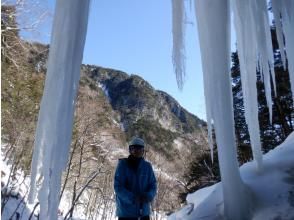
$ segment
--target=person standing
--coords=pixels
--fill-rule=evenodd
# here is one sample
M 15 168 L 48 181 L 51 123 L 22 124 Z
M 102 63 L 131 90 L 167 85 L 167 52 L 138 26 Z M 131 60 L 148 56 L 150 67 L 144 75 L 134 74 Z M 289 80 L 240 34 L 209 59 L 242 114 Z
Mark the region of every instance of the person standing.
M 119 159 L 116 169 L 114 179 L 114 188 L 116 196 L 116 214 L 119 220 L 149 220 L 151 211 L 150 209 L 150 205 L 156 195 L 157 187 L 157 183 L 152 166 L 152 165 L 143 158 L 145 144 L 143 139 L 136 137 L 133 138 L 129 144 L 129 154 L 128 158 Z

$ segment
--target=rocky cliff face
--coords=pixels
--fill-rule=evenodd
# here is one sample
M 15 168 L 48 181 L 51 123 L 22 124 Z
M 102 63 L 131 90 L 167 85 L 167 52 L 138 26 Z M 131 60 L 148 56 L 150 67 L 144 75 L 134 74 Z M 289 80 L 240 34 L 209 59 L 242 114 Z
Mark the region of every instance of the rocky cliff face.
M 180 105 L 176 100 L 166 93 L 162 91 L 155 90 L 150 84 L 140 77 L 136 75 L 129 75 L 123 72 L 94 66 L 83 66 L 82 71 L 84 76 L 91 78 L 104 92 L 104 93 L 114 110 L 120 112 L 125 130 L 141 118 L 145 118 L 152 121 L 158 121 L 162 127 L 173 132 L 188 133 L 192 133 L 200 127 L 205 126 L 205 122 L 201 120 L 184 109 Z

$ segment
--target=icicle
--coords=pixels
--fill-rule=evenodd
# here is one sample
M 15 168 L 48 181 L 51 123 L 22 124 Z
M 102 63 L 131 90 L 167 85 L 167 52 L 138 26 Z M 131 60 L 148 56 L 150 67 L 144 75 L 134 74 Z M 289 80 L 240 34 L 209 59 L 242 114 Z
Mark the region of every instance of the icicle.
M 238 167 L 236 147 L 235 145 L 234 124 L 233 114 L 232 95 L 229 66 L 230 60 L 230 24 L 229 1 L 204 0 L 195 0 L 195 12 L 197 21 L 202 63 L 207 113 L 207 119 L 210 133 L 211 125 L 209 124 L 213 121 L 218 149 L 223 191 L 225 214 L 225 219 L 236 220 L 250 219 L 250 212 L 248 202 L 248 194 L 243 183 L 242 183 Z
M 177 82 L 179 88 L 182 89 L 184 81 L 185 73 L 185 47 L 184 40 L 185 28 L 184 24 L 185 18 L 185 12 L 184 1 L 182 0 L 171 0 L 172 1 L 173 29 L 172 31 L 173 35 L 173 56 L 172 54 L 174 69 L 176 74 Z M 211 159 L 213 163 L 213 151 L 212 128 L 212 121 L 210 111 L 209 103 L 207 101 L 206 103 L 207 118 L 208 130 L 208 140 L 211 153 Z M 192 0 L 190 0 L 190 8 L 192 5 Z M 206 90 L 206 94 L 210 93 Z
M 281 56 L 284 69 L 285 71 L 286 69 L 286 59 L 284 47 L 283 34 L 282 28 L 281 15 L 281 9 L 280 0 L 272 0 L 272 9 L 274 17 L 276 29 L 276 33 L 279 46 L 279 48 Z
M 252 9 L 254 17 L 253 19 L 255 22 L 255 35 L 257 43 L 257 51 L 259 55 L 259 59 L 258 60 L 261 67 L 261 72 L 264 78 L 264 82 L 265 92 L 267 103 L 269 110 L 269 118 L 272 123 L 272 109 L 271 80 L 270 75 L 272 76 L 273 82 L 273 89 L 276 95 L 276 84 L 275 79 L 274 62 L 274 58 L 270 27 L 266 0 L 259 0 L 257 1 L 252 1 Z
M 254 15 L 254 6 L 252 0 L 248 1 L 238 0 L 233 0 L 232 3 L 233 3 L 234 21 L 237 39 L 238 57 L 239 55 L 242 87 L 245 111 L 245 117 L 249 132 L 250 136 L 250 140 L 252 148 L 254 158 L 257 164 L 257 169 L 261 171 L 262 161 L 262 155 L 260 137 L 260 133 L 258 115 L 257 88 L 256 87 L 256 75 L 258 51 L 258 47 L 257 44 L 261 42 L 256 35 L 256 30 L 258 27 L 262 27 L 262 24 L 257 25 L 254 23 L 263 22 L 256 19 Z
M 171 0 L 172 2 L 172 18 L 173 26 L 172 30 L 173 36 L 173 49 L 172 56 L 173 64 L 176 75 L 177 82 L 179 89 L 183 88 L 185 73 L 185 50 L 184 41 L 185 27 L 184 23 L 185 19 L 185 12 L 184 1 L 182 0 Z
M 38 192 L 39 194 L 38 198 L 40 203 L 40 219 L 45 220 L 57 219 L 57 210 L 59 202 L 59 195 L 61 183 L 61 176 L 62 172 L 66 166 L 71 139 L 73 117 L 76 93 L 78 88 L 80 70 L 86 34 L 89 8 L 89 0 L 58 0 L 56 3 L 55 14 L 53 26 L 45 85 L 38 121 L 34 146 L 34 151 L 32 163 L 31 180 L 30 202 L 33 202 Z
M 294 39 L 294 4 L 293 0 L 272 0 L 273 11 L 274 13 L 275 18 L 277 18 L 281 17 L 281 21 L 282 25 L 280 24 L 279 25 L 279 30 L 277 27 L 277 33 L 278 39 L 281 38 L 278 42 L 279 42 L 279 46 L 282 56 L 282 49 L 284 46 L 282 40 L 282 32 L 284 33 L 285 41 L 285 47 L 287 55 L 288 67 L 291 85 L 291 87 L 293 102 L 294 104 Z M 280 28 L 282 26 L 282 31 Z M 277 20 L 280 22 L 280 19 Z

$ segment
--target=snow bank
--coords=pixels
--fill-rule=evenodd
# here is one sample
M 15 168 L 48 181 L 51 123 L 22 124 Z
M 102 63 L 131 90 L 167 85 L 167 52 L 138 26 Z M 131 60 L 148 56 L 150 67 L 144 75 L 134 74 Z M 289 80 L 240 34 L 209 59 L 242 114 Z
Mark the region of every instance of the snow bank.
M 253 162 L 249 162 L 240 167 L 241 176 L 244 182 L 254 194 L 254 201 L 251 201 L 254 211 L 253 216 L 253 220 L 278 219 L 289 220 L 294 218 L 294 136 L 294 131 L 283 143 L 263 156 L 264 165 L 261 173 L 256 172 L 255 165 Z M 168 217 L 169 220 L 189 220 L 208 219 L 206 220 L 222 219 L 223 201 L 221 183 L 214 184 L 216 185 L 201 189 L 192 194 L 188 194 L 187 201 L 189 205 Z

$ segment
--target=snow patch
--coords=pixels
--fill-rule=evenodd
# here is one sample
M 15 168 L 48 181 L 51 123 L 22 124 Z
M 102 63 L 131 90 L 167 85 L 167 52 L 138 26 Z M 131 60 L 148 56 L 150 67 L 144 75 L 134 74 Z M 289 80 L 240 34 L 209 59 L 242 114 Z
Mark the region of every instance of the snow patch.
M 98 87 L 101 88 L 104 94 L 107 98 L 110 103 L 111 101 L 111 100 L 108 89 L 107 89 L 106 85 L 103 84 L 99 82 L 96 83 L 98 83 Z

